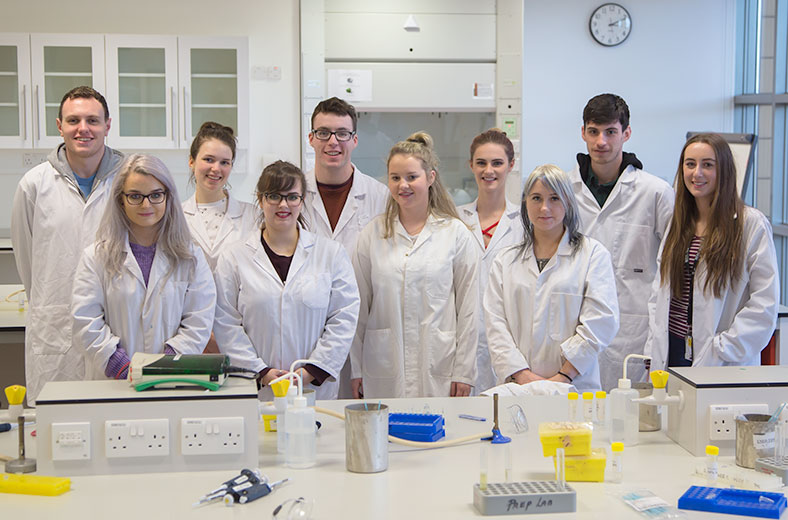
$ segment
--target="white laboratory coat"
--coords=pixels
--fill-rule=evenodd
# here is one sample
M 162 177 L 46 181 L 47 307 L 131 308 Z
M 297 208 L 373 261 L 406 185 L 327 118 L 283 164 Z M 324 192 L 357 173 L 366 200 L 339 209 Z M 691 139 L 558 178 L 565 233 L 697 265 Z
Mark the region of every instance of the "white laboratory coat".
M 450 395 L 451 381 L 474 385 L 476 378 L 476 346 L 478 338 L 476 312 L 478 301 L 478 249 L 468 228 L 459 219 L 430 216 L 414 243 L 397 218 L 394 223 L 394 237 L 382 239 L 385 214 L 373 220 L 361 233 L 353 261 L 361 297 L 358 328 L 351 352 L 352 378 L 363 378 L 364 395 L 369 398 L 392 397 L 433 397 Z
M 626 355 L 633 353 L 642 354 L 648 331 L 648 316 L 647 301 L 657 270 L 657 256 L 660 244 L 673 213 L 674 191 L 667 182 L 644 171 L 629 165 L 621 174 L 602 209 L 583 181 L 577 165 L 569 174 L 579 207 L 583 234 L 599 241 L 611 254 L 613 264 L 620 311 L 620 327 L 617 335 L 610 344 L 600 355 L 600 370 L 602 389 L 608 390 L 617 386 L 618 379 L 622 377 L 623 361 Z M 628 372 L 633 380 L 639 380 L 645 376 L 644 366 L 631 363 Z
M 306 173 L 306 195 L 302 213 L 308 229 L 313 233 L 335 240 L 344 246 L 348 254 L 352 258 L 358 236 L 364 227 L 376 216 L 384 212 L 390 194 L 386 185 L 364 174 L 354 165 L 353 183 L 335 229 L 332 231 L 325 208 L 317 187 L 315 171 L 311 170 Z
M 524 234 L 519 206 L 507 200 L 505 210 L 486 249 L 478 216 L 477 209 L 478 199 L 470 203 L 458 207 L 459 216 L 469 226 L 478 246 L 481 257 L 480 267 L 478 276 L 479 282 L 479 302 L 481 302 L 488 282 L 492 262 L 498 253 L 509 246 L 522 243 Z M 475 386 L 475 392 L 481 392 L 496 385 L 495 374 L 491 366 L 483 310 L 480 304 L 477 311 L 478 320 L 477 375 Z
M 29 301 L 25 337 L 25 370 L 28 400 L 32 404 L 46 381 L 82 380 L 86 374 L 82 350 L 72 347 L 71 305 L 74 274 L 83 250 L 95 240 L 97 228 L 105 209 L 114 176 L 123 160 L 123 154 L 106 147 L 91 192 L 87 198 L 83 197 L 73 174 L 64 159 L 61 145 L 49 155 L 49 160 L 29 170 L 19 182 L 14 198 L 11 219 L 11 235 L 17 268 Z
M 742 241 L 745 253 L 741 274 L 719 299 L 703 290 L 706 279 L 706 267 L 702 258 L 696 269 L 693 293 L 693 321 L 692 332 L 694 348 L 693 366 L 748 365 L 760 365 L 760 352 L 768 343 L 776 327 L 780 289 L 777 261 L 771 226 L 765 216 L 755 208 L 745 207 Z M 645 354 L 652 356 L 652 369 L 665 369 L 668 358 L 668 323 L 670 300 L 670 292 L 668 284 L 663 285 L 658 273 L 649 301 L 649 331 Z
M 169 275 L 170 263 L 157 247 L 146 288 L 141 270 L 126 240 L 125 255 L 122 271 L 119 275 L 109 276 L 102 263 L 96 256 L 95 244 L 85 250 L 76 272 L 72 307 L 74 343 L 85 355 L 88 379 L 102 379 L 108 361 L 119 343 L 131 357 L 135 352 L 162 353 L 166 344 L 181 354 L 201 354 L 209 339 L 213 322 L 216 297 L 215 285 L 208 265 L 201 250 L 192 243 L 191 248 L 194 259 L 180 262 Z
M 183 211 L 192 234 L 193 239 L 202 249 L 211 270 L 215 270 L 219 255 L 223 249 L 233 242 L 243 239 L 259 225 L 258 219 L 259 211 L 255 205 L 235 199 L 228 192 L 226 212 L 221 222 L 215 241 L 211 243 L 202 217 L 198 211 L 195 194 L 182 203 Z
M 229 354 L 234 365 L 259 371 L 269 366 L 288 370 L 292 362 L 298 359 L 306 359 L 331 375 L 319 386 L 308 385 L 314 388 L 318 399 L 333 399 L 337 397 L 339 372 L 345 362 L 355 333 L 359 306 L 358 290 L 349 257 L 340 244 L 302 229 L 285 283 L 280 279 L 263 247 L 259 230 L 249 234 L 244 242 L 236 242 L 221 254 L 215 275 L 218 293 L 217 309 L 214 333 L 221 352 Z M 264 389 L 265 396 L 271 397 L 270 390 Z
M 619 323 L 619 314 L 613 270 L 609 252 L 596 240 L 585 237 L 579 250 L 574 255 L 565 232 L 558 249 L 540 274 L 532 247 L 527 248 L 523 257 L 518 246 L 513 246 L 500 253 L 493 262 L 483 304 L 491 359 L 500 384 L 515 372 L 527 368 L 544 377 L 551 377 L 561 369 L 563 355 L 580 373 L 572 382 L 579 391 L 600 388 L 598 356 L 616 335 Z

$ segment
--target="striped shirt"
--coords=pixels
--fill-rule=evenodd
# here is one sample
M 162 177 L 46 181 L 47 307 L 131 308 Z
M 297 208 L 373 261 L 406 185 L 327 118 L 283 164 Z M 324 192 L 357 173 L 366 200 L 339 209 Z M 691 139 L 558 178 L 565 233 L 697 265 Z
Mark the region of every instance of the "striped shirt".
M 686 337 L 688 334 L 688 310 L 691 286 L 690 271 L 695 268 L 702 242 L 702 237 L 698 236 L 694 236 L 689 247 L 689 265 L 685 264 L 683 279 L 680 298 L 671 297 L 669 312 L 669 332 L 680 337 Z

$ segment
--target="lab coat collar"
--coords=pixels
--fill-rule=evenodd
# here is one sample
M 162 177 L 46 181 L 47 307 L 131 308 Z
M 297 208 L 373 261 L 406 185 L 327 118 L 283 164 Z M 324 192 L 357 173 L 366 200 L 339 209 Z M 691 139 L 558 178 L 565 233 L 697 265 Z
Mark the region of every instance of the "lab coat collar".
M 523 258 L 528 269 L 536 276 L 546 273 L 556 265 L 559 256 L 571 256 L 573 247 L 569 242 L 569 234 L 565 229 L 555 254 L 550 259 L 544 269 L 540 272 L 538 268 L 534 251 L 533 245 L 529 246 L 524 253 Z
M 415 251 L 430 238 L 433 233 L 435 228 L 446 223 L 448 217 L 437 217 L 431 213 L 428 216 L 424 226 L 412 247 L 411 251 Z M 409 242 L 411 240 L 410 236 L 402 224 L 398 216 L 396 215 L 394 225 L 395 233 L 403 239 Z
M 352 162 L 353 172 L 353 181 L 344 206 L 341 211 L 339 219 L 333 231 L 333 236 L 336 237 L 349 222 L 358 209 L 360 202 L 365 199 L 367 195 L 366 191 L 362 185 L 363 183 L 360 178 L 363 174 Z M 306 191 L 311 197 L 311 204 L 316 218 L 320 218 L 324 223 L 327 229 L 330 229 L 330 225 L 324 205 L 317 186 L 315 170 L 311 169 L 305 176 L 306 180 Z
M 147 295 L 152 294 L 152 292 L 162 280 L 168 272 L 170 268 L 169 261 L 157 246 L 155 253 L 150 272 L 146 292 Z M 146 285 L 139 265 L 130 247 L 128 232 L 126 235 L 125 248 L 126 256 L 124 262 L 125 267 L 139 282 L 142 286 Z
M 243 212 L 241 205 L 238 200 L 233 197 L 229 192 L 226 192 L 227 198 L 226 217 L 235 218 L 241 217 Z M 189 215 L 195 215 L 197 211 L 196 193 L 182 203 L 183 212 Z
M 506 205 L 504 212 L 501 217 L 488 247 L 484 248 L 484 239 L 482 235 L 481 228 L 478 218 L 478 198 L 471 203 L 459 209 L 464 213 L 464 222 L 473 222 L 472 229 L 472 234 L 483 251 L 491 250 L 495 250 L 495 246 L 509 230 L 514 222 L 518 219 L 520 210 L 519 206 L 506 199 L 505 201 Z

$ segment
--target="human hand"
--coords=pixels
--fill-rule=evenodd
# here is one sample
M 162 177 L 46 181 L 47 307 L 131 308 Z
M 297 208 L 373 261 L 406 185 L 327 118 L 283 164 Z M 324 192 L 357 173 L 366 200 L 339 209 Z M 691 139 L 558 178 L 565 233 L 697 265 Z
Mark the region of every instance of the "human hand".
M 450 395 L 451 397 L 469 396 L 471 389 L 471 385 L 465 383 L 457 382 L 451 382 Z
M 523 385 L 531 382 L 540 380 L 544 380 L 545 378 L 537 374 L 529 369 L 524 369 L 512 375 L 512 377 L 517 384 Z
M 271 368 L 273 369 L 269 370 L 261 380 L 261 385 L 266 386 L 270 384 L 270 382 L 283 375 L 289 372 L 281 369 Z
M 352 393 L 353 394 L 353 398 L 360 399 L 364 397 L 363 389 L 362 384 L 362 378 L 355 378 L 350 380 Z

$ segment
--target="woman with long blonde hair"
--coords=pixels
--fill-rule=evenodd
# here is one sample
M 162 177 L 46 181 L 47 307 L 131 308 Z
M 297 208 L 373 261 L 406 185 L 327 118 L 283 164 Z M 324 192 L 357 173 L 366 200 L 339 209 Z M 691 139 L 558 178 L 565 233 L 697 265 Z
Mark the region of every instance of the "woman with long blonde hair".
M 351 351 L 351 385 L 355 397 L 375 397 L 468 396 L 475 381 L 477 331 L 476 308 L 478 302 L 477 267 L 479 255 L 473 237 L 467 227 L 458 217 L 456 209 L 440 178 L 432 139 L 427 133 L 419 132 L 392 147 L 387 161 L 388 185 L 391 195 L 385 212 L 367 225 L 360 234 L 353 260 L 361 298 L 358 327 Z
M 735 163 L 728 143 L 718 134 L 704 133 L 690 138 L 682 150 L 676 176 L 676 204 L 669 231 L 663 243 L 658 273 L 649 305 L 650 330 L 645 353 L 652 356 L 652 367 L 681 366 L 760 365 L 760 352 L 767 344 L 776 324 L 779 289 L 776 254 L 769 221 L 758 210 L 744 205 L 737 191 Z

